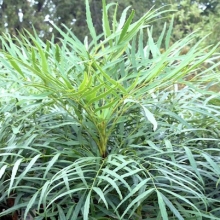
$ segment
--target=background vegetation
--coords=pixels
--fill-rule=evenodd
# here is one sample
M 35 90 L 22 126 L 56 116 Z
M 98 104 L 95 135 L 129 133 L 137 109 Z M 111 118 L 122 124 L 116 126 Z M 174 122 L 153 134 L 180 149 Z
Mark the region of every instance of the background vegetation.
M 120 6 L 113 4 L 108 5 L 102 0 L 102 12 L 99 29 L 96 25 L 93 11 L 94 5 L 86 1 L 85 14 L 89 36 L 82 41 L 66 26 L 59 27 L 51 24 L 56 35 L 62 37 L 59 41 L 54 37 L 39 36 L 39 32 L 25 31 L 19 35 L 7 34 L 1 37 L 0 106 L 0 217 L 7 219 L 27 219 L 29 215 L 36 219 L 60 219 L 64 220 L 85 219 L 105 220 L 110 219 L 150 219 L 154 220 L 191 219 L 218 219 L 220 215 L 219 209 L 220 169 L 219 129 L 220 125 L 219 96 L 218 88 L 219 80 L 218 45 L 207 46 L 207 38 L 199 39 L 201 32 L 193 33 L 187 29 L 180 34 L 186 37 L 177 36 L 177 27 L 181 20 L 172 20 L 160 27 L 160 32 L 151 26 L 152 22 L 164 16 L 172 18 L 169 8 L 152 9 L 138 18 L 134 16 L 134 12 L 126 7 L 122 13 Z M 203 16 L 210 16 L 213 7 Z M 41 3 L 28 6 L 33 9 Z M 47 8 L 45 3 L 41 9 Z M 184 47 L 189 49 L 183 52 Z
M 18 35 L 18 31 L 21 31 L 23 27 L 32 33 L 32 25 L 43 40 L 50 39 L 52 32 L 56 38 L 61 37 L 59 32 L 52 28 L 48 21 L 52 22 L 61 28 L 61 24 L 65 24 L 67 27 L 71 28 L 75 35 L 82 41 L 84 40 L 85 36 L 90 36 L 87 28 L 87 24 L 85 19 L 86 13 L 84 1 L 64 0 L 41 0 L 37 1 L 31 0 L 1 0 L 0 3 L 2 2 L 0 10 L 0 29 L 1 33 L 8 32 L 13 35 Z M 131 0 L 118 0 L 118 18 L 126 7 L 131 6 L 135 11 L 134 21 L 138 19 L 145 13 L 153 7 L 158 8 L 165 6 L 173 10 L 177 10 L 164 16 L 162 20 L 157 20 L 154 24 L 154 37 L 157 39 L 163 28 L 164 22 L 169 22 L 173 14 L 175 18 L 174 28 L 172 36 L 172 43 L 180 39 L 198 29 L 200 29 L 197 34 L 200 39 L 208 34 L 212 33 L 212 38 L 206 39 L 206 44 L 209 45 L 213 43 L 215 44 L 219 42 L 219 34 L 218 29 L 220 22 L 219 14 L 220 2 L 216 0 L 143 0 L 139 1 Z M 91 15 L 93 19 L 93 24 L 98 34 L 102 33 L 102 2 L 98 0 L 90 0 L 90 5 Z M 20 8 L 23 13 L 23 21 L 19 23 L 18 14 Z M 113 3 L 113 0 L 108 0 L 107 3 Z

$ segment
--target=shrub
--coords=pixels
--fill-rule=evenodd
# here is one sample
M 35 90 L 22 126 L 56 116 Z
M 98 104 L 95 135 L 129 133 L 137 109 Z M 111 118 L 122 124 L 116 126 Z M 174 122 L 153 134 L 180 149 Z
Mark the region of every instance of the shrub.
M 207 53 L 208 48 L 203 48 L 200 43 L 190 46 L 193 34 L 170 46 L 172 23 L 167 31 L 166 24 L 156 43 L 152 37 L 152 28 L 147 24 L 168 11 L 152 10 L 148 12 L 136 22 L 132 23 L 134 12 L 132 11 L 126 20 L 128 8 L 124 10 L 118 22 L 116 18 L 118 5 L 106 5 L 103 0 L 103 35 L 97 36 L 93 26 L 88 1 L 86 1 L 87 22 L 92 38 L 90 43 L 86 37 L 84 43 L 80 42 L 70 30 L 63 31 L 55 27 L 63 37 L 59 43 L 54 43 L 54 39 L 45 43 L 38 37 L 27 33 L 21 34 L 20 39 L 7 35 L 1 38 L 3 49 L 1 53 L 1 70 L 2 88 L 1 92 L 0 149 L 0 181 L 1 187 L 0 192 L 1 216 L 10 215 L 21 215 L 25 220 L 30 213 L 36 220 L 45 219 L 156 219 L 216 219 L 220 214 L 218 210 L 219 202 L 219 119 L 219 106 L 212 103 L 213 97 L 204 90 L 198 90 L 204 83 L 196 90 L 189 86 L 177 91 L 173 91 L 173 86 L 184 83 L 184 78 L 198 70 L 199 66 L 213 54 L 217 46 Z M 115 11 L 111 24 L 108 15 L 108 8 L 115 6 Z M 203 72 L 213 71 L 214 66 L 199 71 L 199 79 L 203 79 Z M 187 46 L 191 47 L 187 54 L 181 55 L 181 49 Z M 148 42 L 143 42 L 143 34 L 148 35 Z M 166 48 L 162 54 L 160 48 Z

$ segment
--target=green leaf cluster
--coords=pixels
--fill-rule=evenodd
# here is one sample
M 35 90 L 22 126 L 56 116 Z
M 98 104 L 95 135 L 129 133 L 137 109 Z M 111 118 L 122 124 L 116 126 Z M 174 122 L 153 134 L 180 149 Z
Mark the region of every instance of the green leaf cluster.
M 220 119 L 219 115 L 218 94 L 204 89 L 210 81 L 216 80 L 214 73 L 216 65 L 205 68 L 201 65 L 204 61 L 212 61 L 217 46 L 213 48 L 201 46 L 202 40 L 192 46 L 186 55 L 180 52 L 195 39 L 193 34 L 170 45 L 173 20 L 168 28 L 166 24 L 156 42 L 152 36 L 153 31 L 149 23 L 158 17 L 170 12 L 164 9 L 150 10 L 137 21 L 133 21 L 134 12 L 128 13 L 127 7 L 118 20 L 118 4 L 106 5 L 105 0 L 101 1 L 103 5 L 102 23 L 103 33 L 99 35 L 94 27 L 88 0 L 86 4 L 87 23 L 91 36 L 91 40 L 86 38 L 83 43 L 64 25 L 65 32 L 56 26 L 54 26 L 63 38 L 58 45 L 53 38 L 45 43 L 39 37 L 28 32 L 15 39 L 8 35 L 1 37 L 3 49 L 0 54 L 1 58 L 0 133 L 0 216 L 20 214 L 24 220 L 30 214 L 36 219 L 60 219 L 65 220 L 86 219 L 215 219 L 219 214 L 219 128 Z M 114 11 L 113 19 L 109 20 L 110 9 Z M 188 79 L 195 72 L 199 73 L 196 77 Z M 9 200 L 13 200 L 13 205 L 9 205 Z

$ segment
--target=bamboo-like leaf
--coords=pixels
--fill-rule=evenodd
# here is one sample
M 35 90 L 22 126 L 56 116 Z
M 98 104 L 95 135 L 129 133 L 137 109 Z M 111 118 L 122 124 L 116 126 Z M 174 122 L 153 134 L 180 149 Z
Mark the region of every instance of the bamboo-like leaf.
M 115 86 L 117 87 L 115 88 L 119 88 L 122 92 L 127 93 L 127 92 L 120 84 L 120 83 L 111 78 L 108 74 L 106 74 L 104 70 L 94 61 L 94 65 L 101 73 L 107 80 Z
M 2 177 L 5 173 L 5 171 L 8 166 L 6 164 L 2 166 L 0 170 L 0 180 Z
M 5 215 L 10 215 L 10 214 L 15 212 L 15 211 L 23 209 L 27 207 L 28 203 L 29 202 L 24 202 L 26 203 L 17 204 L 13 206 L 12 207 L 0 212 L 0 217 L 7 216 Z
M 165 23 L 162 31 L 158 39 L 157 43 L 157 47 L 160 48 L 161 48 L 163 39 L 164 39 L 164 37 L 166 29 L 166 23 Z
M 118 6 L 118 2 L 117 4 L 116 2 L 115 7 L 112 23 L 112 27 L 113 31 L 112 29 L 113 33 L 116 32 L 117 24 L 118 26 L 117 19 Z
M 117 29 L 117 31 L 121 30 L 123 27 L 126 21 L 126 18 L 128 10 L 132 7 L 130 6 L 129 6 L 125 8 L 122 13 L 120 19 Z
M 107 208 L 108 208 L 108 204 L 105 198 L 105 196 L 102 190 L 98 187 L 93 187 L 92 190 L 94 190 L 104 203 L 106 207 Z
M 192 167 L 196 173 L 202 183 L 204 183 L 204 182 L 197 168 L 197 165 L 193 155 L 191 151 L 188 147 L 184 147 L 186 154 Z
M 188 204 L 195 209 L 200 213 L 200 212 L 196 206 L 194 204 L 184 197 L 183 196 L 169 190 L 163 188 L 159 189 L 162 191 L 162 190 L 169 194 L 170 194 L 179 199 L 185 202 L 187 203 L 185 204 Z
M 24 215 L 24 219 L 27 219 L 27 216 L 29 212 L 33 207 L 34 204 L 36 203 L 37 199 L 36 199 L 39 193 L 39 191 L 38 191 L 35 193 L 34 194 L 28 203 L 26 208 L 25 211 Z
M 31 160 L 28 165 L 27 165 L 25 169 L 17 178 L 17 180 L 14 186 L 15 188 L 19 183 L 19 182 L 23 180 L 23 176 L 24 178 L 27 173 L 28 172 L 29 172 L 32 167 L 39 158 L 41 155 L 39 154 L 37 155 L 31 159 Z
M 202 154 L 210 165 L 212 166 L 214 172 L 218 175 L 220 175 L 220 168 L 219 164 L 218 164 L 214 161 L 213 160 L 210 155 L 203 153 Z
M 124 199 L 118 204 L 117 209 L 127 200 L 136 194 L 138 190 L 139 191 L 144 185 L 145 187 L 145 184 L 151 179 L 149 178 L 143 180 L 138 184 L 136 185 Z
M 163 220 L 169 220 L 168 215 L 166 209 L 166 205 L 165 204 L 162 196 L 163 194 L 157 190 L 156 193 L 157 191 L 158 202 L 161 214 Z
M 133 207 L 134 207 L 135 204 L 139 202 L 140 203 L 144 200 L 149 196 L 150 196 L 150 194 L 154 191 L 156 190 L 153 188 L 150 189 L 146 191 L 140 195 L 137 196 L 128 206 L 123 213 L 121 217 L 122 219 L 124 216 L 128 211 L 129 210 Z
M 16 61 L 9 56 L 7 56 L 8 59 L 11 64 L 16 71 L 23 77 L 25 77 L 25 76 L 21 69 Z
M 125 43 L 126 42 L 128 41 L 134 37 L 140 29 L 144 27 L 145 22 L 149 20 L 154 17 L 153 16 L 154 12 L 152 12 L 151 10 L 143 16 L 136 22 L 131 25 L 130 26 L 128 30 L 128 32 L 124 37 L 123 39 Z
M 150 140 L 147 140 L 147 142 L 149 145 L 151 147 L 158 152 L 163 153 L 163 150 L 161 149 Z
M 144 116 L 151 122 L 153 126 L 153 128 L 154 132 L 157 128 L 157 122 L 153 114 L 143 105 L 137 101 L 129 98 L 124 100 L 124 104 L 131 102 L 131 103 L 135 103 L 139 104 L 142 108 L 144 112 Z
M 116 87 L 114 87 L 106 91 L 99 95 L 98 95 L 94 98 L 90 100 L 89 99 L 88 105 L 89 105 L 96 102 L 97 101 L 98 101 L 105 98 L 107 96 L 111 94 L 111 91 L 112 93 L 115 89 L 116 91 Z
M 161 193 L 161 196 L 163 200 L 169 208 L 175 215 L 178 219 L 179 220 L 184 220 L 184 219 L 181 215 L 180 213 L 174 206 L 171 202 L 165 195 Z
M 134 16 L 134 10 L 132 10 L 132 11 L 124 25 L 119 38 L 118 43 L 118 44 L 122 41 L 124 37 L 127 33 L 129 28 Z
M 83 211 L 84 209 L 83 214 L 83 218 L 84 220 L 88 220 L 90 207 L 91 195 L 91 190 L 90 190 L 87 196 L 84 206 Z
M 77 163 L 75 166 L 76 167 L 76 171 L 82 181 L 87 188 L 88 186 L 88 185 L 85 179 L 83 171 L 81 168 Z
M 56 44 L 55 54 L 55 58 L 58 63 L 60 63 L 61 59 L 60 49 L 58 45 Z
M 65 170 L 62 170 L 62 174 L 63 180 L 67 189 L 68 192 L 70 190 L 69 179 L 67 174 Z M 71 194 L 70 193 L 70 198 L 72 198 Z
M 115 181 L 109 177 L 105 176 L 98 176 L 99 179 L 104 180 L 108 183 L 116 190 L 118 194 L 120 199 L 123 199 L 123 197 L 119 188 Z
M 55 201 L 60 198 L 64 197 L 66 195 L 70 195 L 72 193 L 78 192 L 86 190 L 86 188 L 84 188 L 80 187 L 80 188 L 73 189 L 66 192 L 62 193 L 58 195 L 54 198 L 48 203 L 46 208 L 47 208 Z
M 32 39 L 38 49 L 41 59 L 41 64 L 42 72 L 47 75 L 48 73 L 48 62 L 46 56 L 46 52 L 44 52 L 40 45 L 39 45 L 35 39 Z
M 165 42 L 165 46 L 166 50 L 169 48 L 170 44 L 171 35 L 173 27 L 174 20 L 174 16 L 173 16 L 170 24 L 169 29 L 166 36 Z
M 116 179 L 121 181 L 128 189 L 130 192 L 131 190 L 131 189 L 127 182 L 123 179 L 124 178 L 115 172 L 109 169 L 105 168 L 104 167 L 103 172 L 107 172 L 105 173 L 111 175 L 111 176 L 116 178 Z
M 173 147 L 169 140 L 166 140 L 164 141 L 168 152 L 169 152 L 169 155 L 173 163 L 176 163 L 176 160 L 175 159 Z
M 9 197 L 12 188 L 15 183 L 15 177 L 19 168 L 20 165 L 23 160 L 23 158 L 19 158 L 21 159 L 18 159 L 15 163 L 13 167 L 12 172 L 10 179 L 10 184 L 8 190 L 8 195 Z
M 89 78 L 86 72 L 84 72 L 84 77 L 82 82 L 79 86 L 79 92 L 83 92 L 81 91 L 85 90 L 85 88 L 88 89 L 88 86 Z
M 149 48 L 153 58 L 157 58 L 158 57 L 160 53 L 159 49 L 155 43 L 153 38 L 152 35 L 152 31 L 149 30 L 149 28 L 147 29 L 148 35 L 148 42 Z
M 69 206 L 69 207 L 66 217 L 67 220 L 71 220 L 71 216 L 73 215 L 74 206 Z
M 78 215 L 84 204 L 85 203 L 86 191 L 82 194 L 81 193 L 81 197 L 79 199 L 79 201 L 78 201 L 73 213 L 71 220 L 77 220 L 78 216 Z
M 89 1 L 88 0 L 84 1 L 86 2 L 86 19 L 88 27 L 90 31 L 91 36 L 93 40 L 95 43 L 96 45 L 97 37 L 96 32 L 92 21 L 91 12 L 89 4 Z
M 60 155 L 60 153 L 58 153 L 55 155 L 54 156 L 50 161 L 47 166 L 46 170 L 45 170 L 43 178 L 45 179 L 47 175 L 51 168 L 58 159 Z
M 36 209 L 40 210 L 40 207 L 42 204 L 45 209 L 46 205 L 46 193 L 48 190 L 49 185 L 50 187 L 50 181 L 46 181 L 43 186 L 41 190 L 41 194 L 39 199 L 38 202 L 38 208 Z
M 157 128 L 157 122 L 154 116 L 145 106 L 141 105 L 141 106 L 143 109 L 145 117 L 151 122 L 153 126 L 153 127 L 154 132 Z
M 105 36 L 105 38 L 107 38 L 111 35 L 111 31 L 109 22 L 108 17 L 108 11 L 106 5 L 106 0 L 102 0 L 102 5 L 103 9 L 102 18 L 103 22 L 102 20 L 104 34 Z M 110 45 L 111 47 L 112 45 L 112 40 L 109 41 Z
M 61 206 L 59 205 L 57 205 L 59 215 L 59 219 L 66 220 L 67 220 L 67 219 L 63 210 Z

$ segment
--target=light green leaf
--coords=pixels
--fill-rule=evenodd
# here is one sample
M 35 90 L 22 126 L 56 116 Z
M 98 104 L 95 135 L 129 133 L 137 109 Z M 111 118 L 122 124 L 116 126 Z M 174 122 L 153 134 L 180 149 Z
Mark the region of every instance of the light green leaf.
M 116 172 L 106 168 L 105 169 L 104 167 L 103 172 L 107 172 L 105 173 L 108 174 L 115 178 L 116 179 L 120 181 L 127 187 L 130 192 L 131 190 L 131 189 L 127 182 L 124 180 L 122 176 L 116 173 Z
M 150 179 L 151 178 L 147 178 L 147 179 L 142 180 L 139 184 L 135 186 L 127 196 L 118 204 L 117 209 L 128 199 L 132 197 L 134 194 L 135 196 L 135 193 L 141 189 Z
M 173 163 L 176 163 L 176 160 L 175 159 L 173 147 L 170 141 L 166 139 L 165 138 L 165 142 L 164 140 L 167 150 L 168 153 L 169 151 L 169 155 Z
M 191 151 L 188 147 L 185 146 L 184 148 L 187 156 L 189 160 L 192 167 L 203 184 L 204 184 L 203 180 L 198 169 L 197 170 L 197 165 L 193 155 Z
M 11 189 L 14 183 L 16 174 L 17 174 L 18 169 L 20 165 L 23 160 L 23 158 L 21 158 L 17 160 L 14 165 L 12 170 L 12 174 L 10 178 L 10 184 L 8 190 L 8 197 L 10 195 Z
M 93 39 L 96 44 L 97 37 L 96 32 L 96 31 L 94 27 L 94 25 L 92 21 L 91 11 L 90 8 L 89 2 L 88 0 L 84 1 L 86 2 L 86 19 L 88 27 L 90 31 L 91 36 Z
M 102 200 L 104 203 L 106 207 L 107 208 L 108 208 L 108 204 L 105 198 L 105 196 L 102 190 L 98 187 L 93 187 L 92 190 L 94 190 L 97 194 Z
M 174 21 L 174 16 L 172 16 L 172 19 L 170 24 L 169 29 L 166 36 L 165 43 L 165 49 L 167 50 L 169 48 L 170 44 L 171 35 L 173 27 Z
M 79 86 L 79 92 L 81 92 L 86 89 L 89 87 L 87 87 L 89 80 L 89 78 L 86 72 L 84 72 L 84 77 L 82 82 Z
M 176 198 L 185 202 L 195 209 L 200 213 L 199 209 L 191 202 L 187 199 L 181 195 L 171 191 L 164 188 L 159 189 L 162 191 L 166 191 L 165 192 L 172 195 Z
M 17 180 L 15 184 L 15 188 L 19 183 L 19 182 L 23 180 L 23 176 L 24 178 L 27 173 L 32 167 L 41 155 L 39 154 L 35 156 L 34 156 L 28 164 L 24 171 L 18 176 L 20 177 L 17 177 Z
M 75 165 L 77 176 L 78 174 L 80 178 L 86 187 L 88 187 L 88 185 L 84 176 L 84 173 L 80 166 L 77 164 Z
M 5 165 L 1 167 L 0 172 L 0 180 L 4 174 L 7 167 L 7 165 Z
M 60 205 L 57 205 L 59 215 L 59 219 L 62 220 L 60 219 L 64 220 L 67 220 L 64 212 L 63 209 Z
M 84 209 L 83 214 L 83 218 L 84 220 L 88 220 L 90 207 L 91 195 L 91 190 L 90 190 L 87 196 L 84 206 L 83 211 Z
M 103 9 L 102 18 L 103 29 L 105 36 L 105 38 L 107 38 L 111 35 L 111 31 L 108 18 L 108 10 L 106 6 L 106 0 L 102 0 L 102 5 Z M 110 46 L 112 46 L 112 40 L 110 40 Z
M 73 193 L 83 191 L 87 189 L 88 188 L 84 188 L 80 187 L 80 188 L 73 189 L 66 192 L 62 193 L 58 195 L 54 198 L 48 203 L 46 208 L 48 208 L 52 203 L 58 199 L 63 197 L 72 193 L 73 195 Z
M 117 28 L 117 32 L 118 31 L 122 29 L 124 25 L 126 20 L 127 12 L 131 7 L 132 6 L 129 6 L 125 8 L 122 13 L 120 19 L 119 24 Z
M 28 203 L 26 208 L 25 211 L 24 215 L 24 219 L 27 219 L 27 216 L 29 212 L 32 208 L 35 202 L 36 204 L 37 200 L 38 199 L 36 199 L 39 193 L 39 191 L 38 191 L 35 193 L 34 194 Z
M 141 105 L 142 109 L 143 107 L 145 117 L 151 122 L 153 126 L 153 127 L 154 132 L 157 128 L 157 122 L 154 116 L 145 106 Z
M 211 157 L 210 155 L 203 153 L 202 154 L 210 165 L 212 166 L 214 172 L 218 175 L 220 175 L 220 165 L 215 162 Z
M 18 64 L 15 60 L 16 59 L 12 59 L 14 58 L 8 56 L 8 58 L 11 64 L 18 73 L 23 77 L 25 77 L 24 74 Z
M 162 218 L 164 219 L 162 220 L 169 220 L 168 217 L 167 211 L 166 210 L 166 206 L 163 200 L 163 199 L 162 195 L 164 195 L 157 190 L 156 193 L 157 191 L 158 202 Z
M 121 32 L 120 37 L 118 41 L 118 44 L 122 41 L 124 37 L 127 33 L 129 28 L 134 16 L 134 11 L 133 9 L 130 15 L 125 23 Z
M 117 185 L 117 184 L 114 180 L 109 177 L 105 176 L 98 176 L 97 178 L 104 180 L 112 186 L 117 192 L 121 200 L 123 197 L 119 188 Z
M 169 208 L 175 215 L 179 220 L 184 220 L 184 219 L 179 212 L 174 206 L 171 202 L 165 195 L 161 193 L 161 196 L 163 200 Z
M 82 211 L 82 206 L 83 206 L 85 201 L 86 191 L 82 194 L 81 195 L 81 196 L 79 200 L 80 201 L 78 201 L 73 213 L 71 220 L 77 220 L 79 212 L 80 212 L 81 209 Z
M 140 202 L 138 203 L 140 203 L 149 196 L 150 196 L 150 194 L 154 191 L 156 190 L 153 188 L 152 188 L 148 190 L 139 195 L 133 200 L 132 201 L 128 206 L 125 211 L 124 210 L 122 217 L 121 215 L 122 219 L 124 216 L 128 211 L 129 210 L 133 208 L 131 207 L 134 207 L 136 203 Z M 134 210 L 133 211 L 134 213 Z
M 43 207 L 46 207 L 46 194 L 50 185 L 50 181 L 46 181 L 43 186 L 41 190 L 41 194 L 39 199 L 38 202 L 38 210 L 39 210 L 41 205 L 43 205 Z
M 50 161 L 47 166 L 46 171 L 45 170 L 43 178 L 45 179 L 48 173 L 54 164 L 58 159 L 61 153 L 57 153 Z

